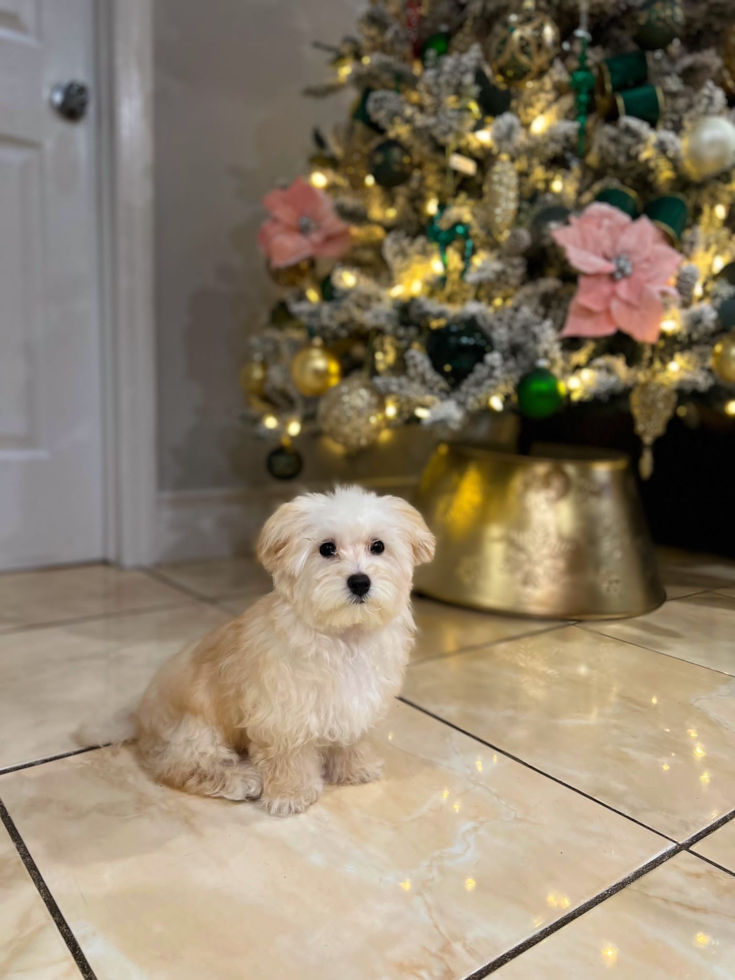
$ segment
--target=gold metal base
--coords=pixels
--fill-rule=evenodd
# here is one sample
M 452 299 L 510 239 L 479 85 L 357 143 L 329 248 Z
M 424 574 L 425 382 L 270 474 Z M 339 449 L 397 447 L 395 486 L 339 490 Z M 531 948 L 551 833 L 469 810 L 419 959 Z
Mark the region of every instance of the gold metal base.
M 591 458 L 570 447 L 548 447 L 545 457 L 517 456 L 471 446 L 441 443 L 434 452 L 423 474 L 415 502 L 438 539 L 435 561 L 416 570 L 416 588 L 421 594 L 462 606 L 520 616 L 578 620 L 625 618 L 640 615 L 658 607 L 665 598 L 636 485 L 626 456 L 600 453 Z

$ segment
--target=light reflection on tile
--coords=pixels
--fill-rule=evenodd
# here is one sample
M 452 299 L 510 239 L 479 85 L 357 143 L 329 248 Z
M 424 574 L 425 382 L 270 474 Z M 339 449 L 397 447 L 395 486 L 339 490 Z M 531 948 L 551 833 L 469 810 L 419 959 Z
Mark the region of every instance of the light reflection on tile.
M 99 726 L 103 733 L 117 711 L 135 704 L 159 664 L 186 645 L 227 620 L 226 614 L 205 604 L 186 601 L 176 608 L 128 616 L 114 617 L 0 635 L 0 768 L 66 752 L 90 743 L 82 729 Z
M 186 796 L 153 784 L 139 769 L 130 748 L 102 750 L 0 777 L 0 790 L 44 876 L 98 976 L 152 977 L 165 962 L 167 976 L 190 980 L 213 976 L 226 980 L 253 977 L 290 976 L 295 969 L 302 980 L 374 980 L 379 977 L 463 977 L 635 869 L 668 846 L 665 840 L 497 753 L 412 709 L 397 703 L 375 738 L 386 761 L 384 780 L 367 786 L 332 788 L 304 815 L 284 820 L 268 817 L 252 806 Z
M 618 976 L 627 980 L 725 980 L 733 976 L 735 961 L 735 879 L 685 852 L 674 857 L 569 924 L 497 971 L 498 980 L 593 980 Z
M 414 616 L 417 627 L 416 643 L 412 659 L 419 660 L 429 656 L 452 653 L 468 648 L 545 630 L 560 624 L 551 621 L 535 620 L 500 616 L 495 614 L 475 611 L 416 597 L 413 601 Z
M 675 839 L 683 839 L 711 823 L 713 809 L 723 813 L 735 807 L 735 680 L 725 675 L 643 650 L 573 626 L 559 630 L 413 666 L 406 675 L 404 696 L 459 727 L 511 753 Z
M 696 852 L 735 873 L 735 819 L 730 822 L 703 839 L 691 849 Z
M 202 596 L 209 598 L 231 597 L 239 595 L 260 595 L 272 590 L 272 579 L 254 557 L 239 557 L 237 558 L 209 559 L 169 563 L 158 566 L 156 570 L 172 581 Z
M 79 980 L 79 971 L 4 827 L 0 824 L 0 975 L 6 980 Z
M 0 574 L 0 630 L 85 617 L 99 616 L 171 605 L 183 601 L 181 592 L 162 583 L 142 571 L 124 570 L 105 565 L 86 565 L 59 569 Z
M 629 620 L 585 624 L 586 629 L 631 642 L 687 661 L 735 675 L 735 598 L 708 592 L 667 603 L 649 615 Z

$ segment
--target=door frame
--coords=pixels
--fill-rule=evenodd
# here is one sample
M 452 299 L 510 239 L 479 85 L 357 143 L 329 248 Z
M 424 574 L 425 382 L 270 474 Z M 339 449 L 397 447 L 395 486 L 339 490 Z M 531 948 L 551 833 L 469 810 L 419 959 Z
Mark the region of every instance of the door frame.
M 98 140 L 99 236 L 101 259 L 100 321 L 101 325 L 103 410 L 105 545 L 104 559 L 126 566 L 144 565 L 156 560 L 157 469 L 154 256 L 153 0 L 95 0 L 96 66 L 96 123 Z

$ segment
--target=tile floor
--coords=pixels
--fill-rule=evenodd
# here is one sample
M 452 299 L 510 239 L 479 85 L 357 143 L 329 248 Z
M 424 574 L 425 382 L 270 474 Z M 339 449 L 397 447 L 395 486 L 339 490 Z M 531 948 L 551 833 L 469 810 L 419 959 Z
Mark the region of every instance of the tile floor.
M 133 573 L 100 566 L 0 576 L 0 834 L 0 978 L 62 980 L 79 976 L 101 980 L 278 980 L 374 980 L 484 977 L 496 972 L 504 980 L 588 980 L 616 975 L 630 980 L 735 979 L 735 664 L 735 562 L 665 552 L 663 570 L 671 601 L 641 620 L 581 626 L 491 616 L 417 599 L 419 637 L 402 695 L 374 736 L 387 763 L 381 783 L 329 790 L 307 814 L 284 820 L 271 819 L 252 806 L 192 798 L 155 785 L 140 771 L 129 746 L 91 749 L 95 732 L 141 691 L 158 664 L 177 649 L 241 610 L 268 586 L 252 559 L 181 563 Z

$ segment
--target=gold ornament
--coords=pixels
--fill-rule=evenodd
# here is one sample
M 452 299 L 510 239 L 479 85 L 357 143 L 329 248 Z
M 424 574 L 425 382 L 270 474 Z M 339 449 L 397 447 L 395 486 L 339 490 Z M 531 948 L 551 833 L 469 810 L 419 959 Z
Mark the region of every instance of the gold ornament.
M 308 259 L 300 262 L 294 265 L 281 268 L 275 268 L 269 265 L 267 266 L 268 272 L 273 281 L 283 288 L 291 288 L 306 287 L 313 284 L 313 276 L 314 264 L 312 260 Z
M 523 10 L 500 19 L 489 38 L 485 53 L 498 82 L 510 86 L 519 86 L 540 76 L 547 71 L 560 49 L 560 36 L 558 28 L 547 14 L 536 10 L 532 3 L 526 3 Z
M 340 381 L 341 373 L 341 364 L 335 355 L 321 346 L 314 345 L 304 348 L 295 355 L 291 364 L 291 373 L 292 379 L 298 391 L 303 395 L 309 397 L 318 397 L 323 395 Z
M 420 592 L 437 599 L 469 607 L 519 615 L 566 619 L 614 618 L 644 614 L 661 604 L 664 598 L 628 459 L 609 455 L 552 459 L 518 455 L 465 444 L 439 444 L 423 473 L 415 502 L 437 539 L 436 561 L 417 569 L 416 585 Z
M 319 403 L 318 414 L 318 421 L 324 433 L 349 451 L 353 452 L 366 448 L 375 442 L 386 425 L 385 404 L 383 397 L 366 376 L 357 373 L 350 376 L 328 391 Z
M 485 186 L 485 220 L 493 236 L 500 241 L 506 238 L 516 218 L 519 201 L 519 183 L 518 174 L 508 154 L 501 154 L 487 176 Z
M 652 444 L 663 435 L 676 408 L 677 400 L 676 391 L 671 387 L 656 381 L 642 381 L 630 394 L 630 404 L 636 433 L 642 441 L 644 447 L 639 463 L 640 476 L 645 480 L 649 479 L 653 472 L 653 461 Z
M 683 140 L 683 153 L 685 165 L 690 177 L 697 181 L 703 181 L 735 166 L 735 125 L 727 118 L 716 116 L 705 116 L 696 121 Z
M 735 384 L 735 331 L 731 331 L 715 344 L 713 349 L 712 364 L 713 369 L 718 378 L 728 384 Z
M 405 364 L 401 346 L 395 337 L 387 334 L 380 334 L 370 343 L 374 372 L 379 375 L 386 375 L 390 376 L 405 373 Z
M 267 368 L 264 362 L 259 360 L 251 360 L 245 362 L 241 369 L 239 377 L 241 387 L 244 393 L 248 396 L 262 397 L 264 389 L 267 373 Z

